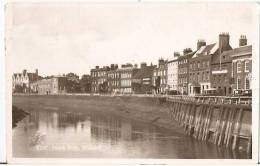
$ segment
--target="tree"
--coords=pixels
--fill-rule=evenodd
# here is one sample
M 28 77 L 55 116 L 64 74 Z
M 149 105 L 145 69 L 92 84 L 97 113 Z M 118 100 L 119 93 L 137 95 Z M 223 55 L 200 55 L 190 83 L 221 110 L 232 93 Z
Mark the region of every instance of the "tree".
M 82 92 L 90 92 L 91 90 L 91 76 L 89 75 L 83 75 L 80 80 L 81 93 Z
M 98 89 L 100 93 L 107 93 L 108 91 L 108 82 L 107 81 L 103 82 L 103 83 L 98 85 Z

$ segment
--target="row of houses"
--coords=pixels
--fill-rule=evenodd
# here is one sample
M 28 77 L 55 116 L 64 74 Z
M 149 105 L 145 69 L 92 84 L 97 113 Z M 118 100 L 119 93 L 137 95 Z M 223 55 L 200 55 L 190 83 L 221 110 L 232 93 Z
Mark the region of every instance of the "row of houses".
M 91 92 L 96 93 L 149 93 L 195 95 L 211 93 L 219 95 L 231 95 L 235 93 L 248 92 L 250 94 L 252 77 L 251 78 L 252 68 L 252 45 L 247 45 L 247 38 L 242 34 L 238 40 L 238 47 L 232 48 L 229 42 L 230 41 L 230 37 L 228 33 L 221 33 L 216 43 L 207 44 L 205 40 L 197 40 L 197 47 L 194 51 L 190 48 L 184 49 L 182 53 L 174 52 L 173 57 L 166 60 L 160 58 L 157 65 L 151 65 L 149 66 L 145 63 L 141 63 L 139 69 L 135 63 L 135 65 L 128 63 L 123 65 L 119 68 L 117 64 L 112 64 L 109 66 L 97 67 L 91 70 L 91 77 L 92 81 L 91 86 Z
M 190 48 L 184 49 L 182 53 L 174 52 L 173 57 L 166 60 L 160 58 L 157 65 L 152 64 L 148 65 L 144 62 L 139 65 L 128 63 L 120 65 L 116 64 L 112 64 L 109 66 L 97 66 L 90 71 L 90 75 L 86 75 L 82 81 L 84 92 L 101 93 L 144 94 L 171 94 L 194 95 L 213 93 L 216 95 L 230 95 L 238 93 L 246 92 L 250 93 L 252 77 L 251 78 L 252 68 L 252 45 L 247 45 L 247 38 L 242 34 L 238 40 L 238 47 L 232 48 L 229 42 L 230 38 L 229 33 L 221 33 L 216 43 L 207 44 L 205 40 L 197 40 L 197 47 L 194 51 Z M 25 70 L 21 73 L 17 73 L 13 74 L 13 92 L 48 94 L 56 94 L 72 92 L 78 89 L 79 77 L 71 72 L 65 76 L 55 76 L 44 78 L 38 75 L 38 70 L 33 73 L 29 73 Z M 75 92 L 81 92 L 78 90 Z

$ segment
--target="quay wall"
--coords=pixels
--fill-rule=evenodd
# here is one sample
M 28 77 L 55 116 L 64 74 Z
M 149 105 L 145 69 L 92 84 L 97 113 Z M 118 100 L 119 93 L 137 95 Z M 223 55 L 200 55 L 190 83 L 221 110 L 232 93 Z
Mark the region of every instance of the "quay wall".
M 224 100 L 218 100 L 206 97 L 202 100 L 187 99 L 173 98 L 164 98 L 170 105 L 169 115 L 173 120 L 177 121 L 180 126 L 182 126 L 186 134 L 192 136 L 196 139 L 213 143 L 219 146 L 236 150 L 246 151 L 247 153 L 251 154 L 252 146 L 252 108 L 250 104 L 235 104 L 231 102 L 229 103 L 225 103 Z

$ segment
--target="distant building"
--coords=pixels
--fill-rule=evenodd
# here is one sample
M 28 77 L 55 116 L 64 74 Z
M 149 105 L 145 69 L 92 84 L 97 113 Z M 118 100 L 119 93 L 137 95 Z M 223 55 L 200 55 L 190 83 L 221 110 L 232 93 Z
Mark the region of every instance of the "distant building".
M 111 64 L 110 69 L 110 71 L 108 71 L 108 92 L 111 93 L 119 93 L 120 91 L 120 86 L 121 88 L 120 83 L 121 85 L 120 77 L 121 79 L 120 71 L 118 69 L 118 65 L 116 64 Z
M 120 74 L 120 93 L 124 94 L 133 93 L 132 80 L 133 76 L 137 73 L 138 70 L 137 65 L 132 66 L 134 65 L 129 63 L 121 65 L 121 68 L 119 69 L 118 70 Z
M 154 93 L 158 94 L 156 93 L 166 93 L 168 89 L 167 82 L 167 60 L 161 59 L 159 59 L 158 63 L 158 67 L 154 69 L 153 74 L 153 86 L 155 87 L 154 92 Z
M 188 94 L 188 90 L 189 76 L 189 64 L 190 60 L 194 54 L 196 52 L 194 52 L 189 48 L 187 48 L 183 50 L 183 55 L 178 57 L 178 90 L 181 94 L 186 95 Z
M 107 91 L 108 86 L 107 83 L 108 75 L 108 71 L 110 71 L 110 68 L 107 66 L 105 66 L 101 68 L 100 69 L 97 65 L 95 69 L 91 69 L 91 92 L 96 93 L 104 92 Z
M 167 74 L 167 83 L 169 90 L 169 92 L 173 91 L 177 93 L 178 91 L 178 58 L 180 55 L 180 53 L 176 52 L 174 52 L 174 56 L 173 59 L 169 60 L 167 64 L 168 73 Z
M 45 78 L 34 82 L 30 84 L 30 88 L 32 93 L 43 94 L 47 94 L 45 95 L 52 94 L 62 94 L 67 92 L 67 78 L 65 77 L 59 76 L 55 76 L 51 78 Z
M 152 66 L 147 66 L 147 64 L 145 63 L 141 63 L 141 67 L 140 68 L 137 72 L 133 77 L 132 82 L 133 92 L 137 94 L 151 94 L 153 89 L 152 79 L 153 75 L 153 72 L 156 66 L 150 65 Z
M 13 92 L 24 93 L 29 93 L 30 91 L 30 84 L 33 82 L 38 80 L 39 78 L 38 74 L 38 70 L 36 68 L 35 73 L 28 73 L 27 70 L 23 70 L 23 72 L 21 73 L 14 73 L 12 77 L 12 90 Z
M 222 88 L 216 89 L 217 88 L 213 86 L 211 86 L 215 84 L 213 79 L 213 75 L 217 74 L 224 75 L 228 66 L 223 65 L 221 71 L 218 69 L 220 69 L 221 61 L 220 61 L 222 57 L 220 55 L 225 51 L 232 49 L 230 45 L 229 44 L 229 34 L 225 33 L 223 33 L 219 35 L 219 41 L 220 42 L 207 45 L 205 41 L 198 41 L 197 48 L 198 50 L 190 61 L 189 68 L 189 72 L 190 80 L 188 88 L 189 88 L 189 94 L 191 95 L 202 94 L 206 92 L 206 91 L 215 90 L 221 91 Z M 227 63 L 226 61 L 225 59 L 225 63 Z M 226 68 L 224 71 L 224 67 Z M 214 70 L 211 69 L 214 68 Z

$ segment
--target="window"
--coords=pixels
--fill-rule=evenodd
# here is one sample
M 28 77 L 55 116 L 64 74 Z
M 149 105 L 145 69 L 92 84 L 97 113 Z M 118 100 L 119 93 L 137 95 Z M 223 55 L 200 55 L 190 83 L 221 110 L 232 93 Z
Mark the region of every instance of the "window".
M 248 78 L 246 76 L 245 81 L 245 89 L 250 89 L 250 82 Z
M 239 76 L 237 79 L 237 89 L 241 89 L 241 80 Z
M 245 62 L 245 72 L 249 72 L 249 65 L 250 65 L 248 60 L 246 61 Z
M 241 61 L 238 61 L 237 64 L 237 73 L 240 73 L 241 71 Z

